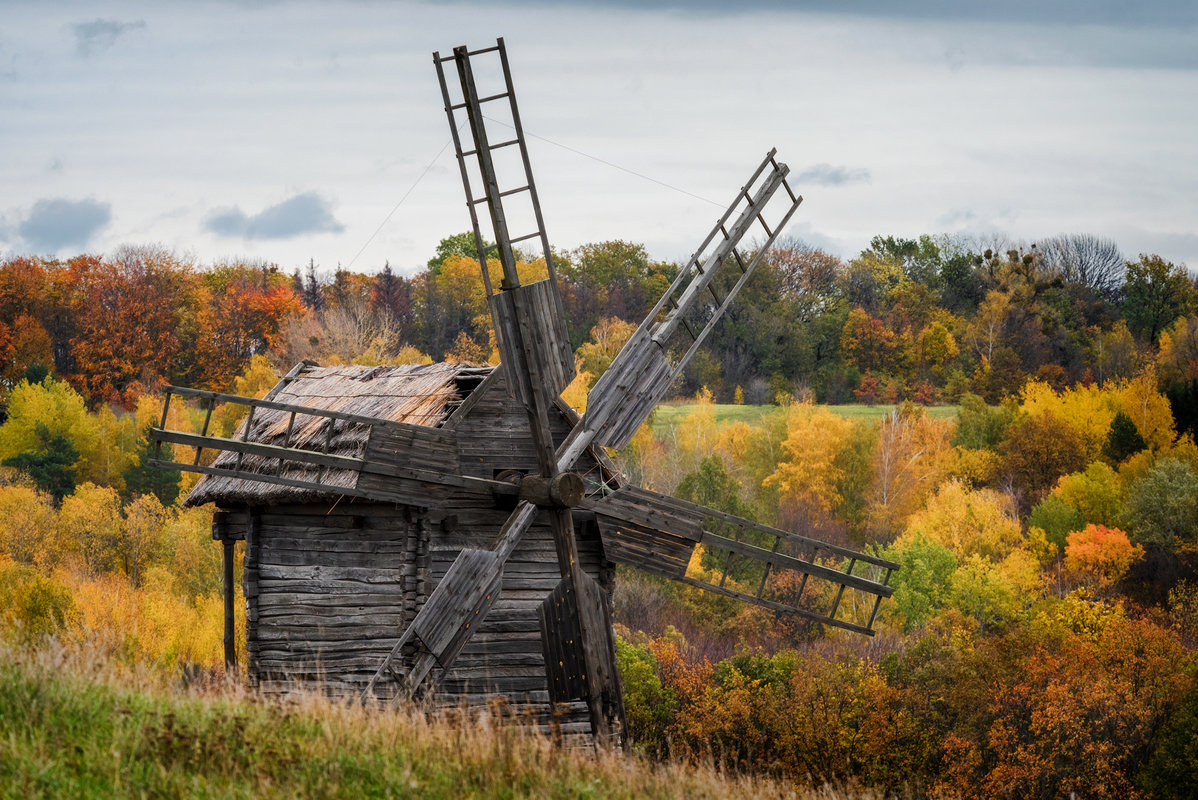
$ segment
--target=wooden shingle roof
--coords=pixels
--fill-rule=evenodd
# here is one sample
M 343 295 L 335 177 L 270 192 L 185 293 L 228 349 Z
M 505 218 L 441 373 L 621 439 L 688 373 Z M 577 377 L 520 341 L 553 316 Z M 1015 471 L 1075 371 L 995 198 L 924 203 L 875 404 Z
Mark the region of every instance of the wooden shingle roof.
M 277 385 L 267 397 L 277 402 L 430 427 L 439 427 L 494 368 L 460 364 L 441 363 L 425 365 L 308 367 Z M 190 493 L 185 504 L 273 504 L 331 499 L 339 495 L 338 488 L 354 489 L 359 473 L 344 469 L 325 469 L 308 464 L 285 461 L 279 473 L 279 460 L 244 454 L 237 469 L 246 472 L 266 473 L 303 481 L 316 481 L 331 488 L 327 493 L 245 479 L 207 474 Z M 293 424 L 287 411 L 256 408 L 247 440 L 257 443 L 324 451 L 327 440 L 329 453 L 362 459 L 372 430 L 365 424 L 299 414 Z M 212 466 L 233 467 L 239 455 L 222 451 Z M 234 435 L 239 440 L 245 435 L 245 421 Z

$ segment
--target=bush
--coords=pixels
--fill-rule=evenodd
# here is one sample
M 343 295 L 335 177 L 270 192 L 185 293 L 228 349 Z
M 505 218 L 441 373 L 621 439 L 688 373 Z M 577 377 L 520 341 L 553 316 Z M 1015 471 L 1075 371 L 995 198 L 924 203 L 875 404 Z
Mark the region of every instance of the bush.
M 0 561 L 0 623 L 5 631 L 23 643 L 29 644 L 49 636 L 58 635 L 64 631 L 74 612 L 74 605 L 71 594 L 67 588 L 50 579 L 44 577 L 28 566 Z
M 677 697 L 674 691 L 663 686 L 658 671 L 658 660 L 647 647 L 630 643 L 621 637 L 616 638 L 617 661 L 622 683 L 628 734 L 634 744 L 650 753 L 662 756 L 668 754 L 668 731 L 677 709 Z

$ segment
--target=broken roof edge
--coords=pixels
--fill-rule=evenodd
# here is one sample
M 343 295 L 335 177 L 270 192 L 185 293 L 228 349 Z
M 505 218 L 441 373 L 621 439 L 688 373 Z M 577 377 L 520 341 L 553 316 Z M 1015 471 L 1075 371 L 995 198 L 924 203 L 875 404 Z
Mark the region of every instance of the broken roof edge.
M 294 366 L 267 394 L 265 398 L 281 403 L 429 427 L 441 427 L 486 381 L 496 367 L 464 363 L 439 362 L 434 364 L 369 366 L 347 365 L 323 367 L 305 359 Z M 212 465 L 328 485 L 328 492 L 246 478 L 207 474 L 193 487 L 183 504 L 189 507 L 214 502 L 221 505 L 274 505 L 282 503 L 332 502 L 347 494 L 355 494 L 358 472 L 345 469 L 321 469 L 310 465 L 222 450 Z M 253 413 L 253 428 L 247 438 L 249 442 L 314 449 L 352 458 L 362 458 L 370 438 L 369 425 L 259 408 Z M 244 420 L 233 437 L 244 437 Z

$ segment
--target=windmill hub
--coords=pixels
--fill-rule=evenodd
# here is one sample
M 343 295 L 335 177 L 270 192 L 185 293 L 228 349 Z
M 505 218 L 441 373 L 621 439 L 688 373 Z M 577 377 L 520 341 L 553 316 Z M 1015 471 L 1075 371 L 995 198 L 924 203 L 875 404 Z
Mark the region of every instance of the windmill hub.
M 537 474 L 526 474 L 518 470 L 505 470 L 496 475 L 496 480 L 511 485 L 514 489 L 514 497 L 504 492 L 495 494 L 497 502 L 506 496 L 507 502 L 513 504 L 518 500 L 528 501 L 540 507 L 559 508 L 573 508 L 579 506 L 584 499 L 585 489 L 582 479 L 576 472 L 562 472 L 550 478 Z
M 519 497 L 536 505 L 557 508 L 573 508 L 579 506 L 584 499 L 585 489 L 582 479 L 576 472 L 561 472 L 551 478 L 539 475 L 522 475 L 519 484 L 520 488 Z

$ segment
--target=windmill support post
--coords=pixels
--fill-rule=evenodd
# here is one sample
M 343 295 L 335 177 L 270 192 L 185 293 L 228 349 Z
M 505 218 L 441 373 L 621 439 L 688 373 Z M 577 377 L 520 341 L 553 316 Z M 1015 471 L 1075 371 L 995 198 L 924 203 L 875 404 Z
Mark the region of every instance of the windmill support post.
M 244 540 L 244 534 L 235 531 L 230 523 L 229 514 L 224 511 L 215 511 L 213 519 L 213 539 L 221 543 L 222 549 L 223 607 L 223 638 L 224 662 L 227 674 L 233 673 L 237 668 L 237 661 L 235 627 L 235 548 L 237 540 Z
M 235 599 L 234 586 L 234 572 L 235 542 L 230 538 L 222 539 L 223 559 L 224 632 L 224 660 L 226 673 L 233 673 L 237 668 L 234 603 Z

